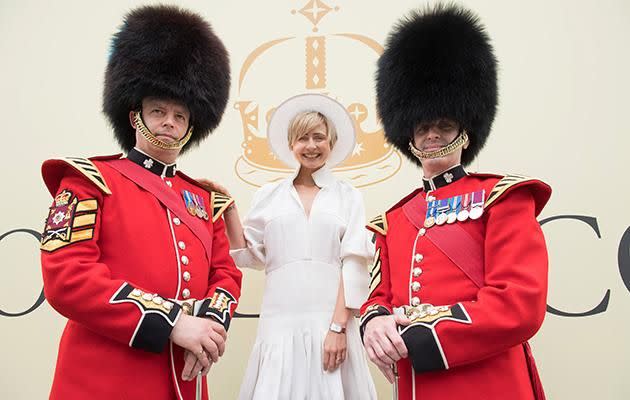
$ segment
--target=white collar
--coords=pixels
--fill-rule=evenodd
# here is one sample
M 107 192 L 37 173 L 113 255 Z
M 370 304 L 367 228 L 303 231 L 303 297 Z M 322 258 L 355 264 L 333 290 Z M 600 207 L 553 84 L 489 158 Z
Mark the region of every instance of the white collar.
M 315 183 L 318 187 L 323 188 L 331 185 L 336 182 L 336 179 L 329 168 L 325 165 L 324 165 L 313 173 L 312 176 Z M 294 173 L 289 177 L 288 182 L 292 185 L 294 180 L 297 176 L 299 172 L 299 168 L 294 171 Z

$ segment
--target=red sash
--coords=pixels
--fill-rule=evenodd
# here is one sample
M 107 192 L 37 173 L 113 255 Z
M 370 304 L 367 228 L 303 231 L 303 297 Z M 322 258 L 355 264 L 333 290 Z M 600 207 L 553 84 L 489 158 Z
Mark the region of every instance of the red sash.
M 476 240 L 458 224 L 446 224 L 426 230 L 426 237 L 437 247 L 474 282 L 477 287 L 481 288 L 484 284 L 484 262 L 483 243 Z M 424 192 L 420 192 L 413 198 L 402 206 L 403 212 L 412 224 L 419 229 L 423 229 L 427 206 L 424 196 Z
M 150 193 L 185 224 L 201 242 L 204 247 L 209 264 L 212 259 L 212 242 L 213 238 L 206 225 L 202 220 L 188 213 L 183 201 L 173 190 L 166 190 L 164 182 L 159 176 L 146 170 L 128 159 L 120 159 L 106 162 L 111 166 L 136 184 Z

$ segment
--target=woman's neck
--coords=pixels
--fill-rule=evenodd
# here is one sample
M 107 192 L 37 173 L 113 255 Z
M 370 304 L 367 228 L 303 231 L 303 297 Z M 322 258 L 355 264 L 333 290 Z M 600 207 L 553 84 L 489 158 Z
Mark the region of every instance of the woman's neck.
M 316 186 L 316 184 L 313 177 L 313 173 L 320 169 L 319 168 L 314 170 L 307 169 L 300 167 L 300 169 L 297 175 L 293 181 L 295 185 L 296 184 L 304 186 Z

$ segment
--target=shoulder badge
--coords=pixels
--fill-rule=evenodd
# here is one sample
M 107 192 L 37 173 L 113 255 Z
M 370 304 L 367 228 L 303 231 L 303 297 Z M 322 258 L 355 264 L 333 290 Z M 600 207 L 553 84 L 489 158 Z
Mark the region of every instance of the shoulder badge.
M 495 184 L 487 198 L 484 207 L 489 207 L 493 203 L 504 193 L 510 188 L 516 185 L 524 182 L 536 180 L 537 179 L 529 177 L 522 175 L 512 174 L 508 174 Z
M 90 160 L 86 158 L 72 157 L 66 157 L 59 160 L 66 162 L 86 177 L 98 187 L 104 194 L 110 195 L 111 191 L 107 185 L 102 175 L 98 169 Z
M 234 203 L 234 199 L 221 193 L 216 192 L 212 191 L 211 194 L 212 218 L 213 224 L 222 215 L 224 211 Z
M 371 230 L 379 233 L 385 236 L 387 234 L 388 226 L 386 216 L 385 214 L 381 214 L 375 217 L 367 223 L 366 227 Z
M 54 203 L 50 208 L 45 227 L 41 239 L 41 244 L 40 248 L 45 251 L 51 252 L 76 242 L 88 240 L 93 238 L 98 206 L 96 199 L 88 199 L 79 201 L 70 190 L 65 189 L 55 197 Z

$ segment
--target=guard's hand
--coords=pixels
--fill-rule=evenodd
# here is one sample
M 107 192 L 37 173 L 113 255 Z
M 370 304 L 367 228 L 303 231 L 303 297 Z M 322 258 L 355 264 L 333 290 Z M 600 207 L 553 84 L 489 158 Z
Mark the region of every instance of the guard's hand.
M 392 365 L 391 365 L 384 367 L 378 366 L 378 367 L 382 374 L 383 374 L 390 384 L 394 384 L 395 378 L 395 376 Z
M 225 349 L 226 342 L 227 338 L 227 333 L 223 325 L 216 321 L 208 317 L 208 321 L 212 330 L 209 334 L 209 336 L 214 342 L 218 348 L 219 352 L 219 357 L 223 356 Z
M 225 347 L 225 340 L 226 336 L 225 331 L 221 325 L 214 321 L 208 319 L 190 316 L 183 313 L 180 317 L 171 332 L 170 339 L 176 344 L 193 353 L 201 363 L 204 368 L 209 367 L 210 363 L 208 355 L 213 362 L 217 362 L 220 355 L 222 355 Z
M 410 321 L 407 317 L 399 315 L 388 315 L 373 317 L 366 325 L 364 335 L 364 346 L 370 360 L 376 364 L 389 380 L 389 375 L 384 372 L 387 369 L 391 370 L 391 365 L 403 358 L 408 357 L 408 352 L 405 344 L 397 329 L 397 325 L 409 325 Z M 391 376 L 393 380 L 393 372 Z
M 204 178 L 199 178 L 195 180 L 200 183 L 207 190 L 221 193 L 231 197 L 230 193 L 229 192 L 224 186 L 217 182 Z
M 323 367 L 324 371 L 332 372 L 340 366 L 344 362 L 347 357 L 347 339 L 345 333 L 336 333 L 329 330 L 324 340 L 323 353 Z
M 197 356 L 190 351 L 186 350 L 184 356 L 185 364 L 182 373 L 182 379 L 185 381 L 189 381 L 195 379 L 196 376 L 203 376 L 207 375 L 212 365 L 212 361 L 208 367 L 203 367 Z

